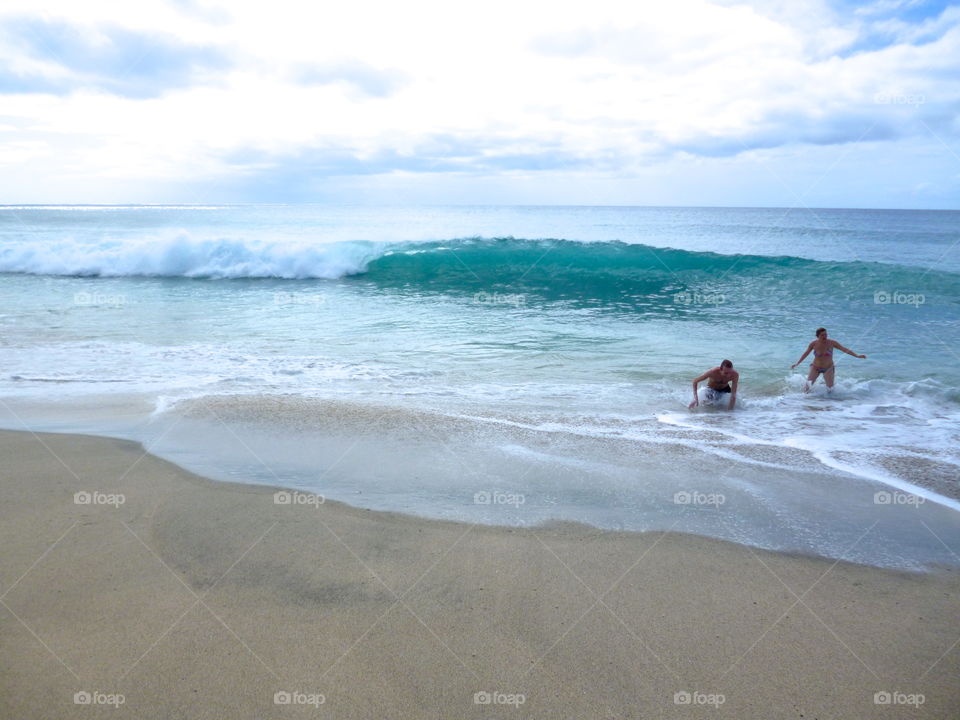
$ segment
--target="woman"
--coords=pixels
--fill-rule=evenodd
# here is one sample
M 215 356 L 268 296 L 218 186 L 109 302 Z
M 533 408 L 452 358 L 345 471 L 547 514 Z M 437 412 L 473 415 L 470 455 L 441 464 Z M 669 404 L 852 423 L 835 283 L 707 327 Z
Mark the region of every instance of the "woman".
M 858 358 L 865 359 L 866 355 L 858 354 L 846 348 L 836 341 L 828 338 L 826 329 L 822 327 L 816 330 L 816 340 L 811 342 L 799 360 L 790 367 L 795 368 L 808 356 L 809 352 L 814 351 L 814 359 L 810 367 L 804 391 L 809 392 L 811 387 L 819 375 L 823 375 L 828 389 L 832 390 L 835 377 L 835 368 L 832 356 L 833 350 L 837 349 L 845 353 Z

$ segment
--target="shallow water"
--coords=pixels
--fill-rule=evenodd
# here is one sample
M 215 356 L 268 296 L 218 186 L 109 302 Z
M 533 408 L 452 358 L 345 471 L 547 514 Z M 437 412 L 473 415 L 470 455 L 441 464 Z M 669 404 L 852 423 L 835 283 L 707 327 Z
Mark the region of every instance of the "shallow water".
M 836 556 L 875 520 L 897 542 L 859 545 L 849 554 L 863 561 L 905 566 L 957 560 L 927 529 L 956 549 L 960 486 L 960 394 L 956 382 L 960 342 L 960 212 L 626 208 L 329 208 L 318 206 L 243 206 L 196 208 L 0 208 L 0 388 L 4 426 L 112 434 L 144 440 L 157 452 L 208 474 L 302 487 L 359 505 L 485 522 L 525 524 L 556 518 L 634 529 L 671 527 L 760 545 Z M 790 371 L 819 324 L 867 361 L 836 353 L 838 386 L 829 397 L 821 384 L 804 396 L 801 370 Z M 690 379 L 728 356 L 743 376 L 738 411 L 688 410 Z M 526 498 L 524 504 L 495 502 L 494 492 Z M 699 494 L 726 502 L 697 504 Z M 491 503 L 473 502 L 484 491 Z

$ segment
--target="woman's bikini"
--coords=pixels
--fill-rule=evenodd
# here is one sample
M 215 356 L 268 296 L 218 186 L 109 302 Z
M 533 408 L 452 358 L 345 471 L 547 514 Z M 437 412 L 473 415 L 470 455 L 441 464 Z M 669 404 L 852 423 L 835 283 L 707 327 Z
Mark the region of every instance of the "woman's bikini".
M 814 354 L 815 358 L 830 357 L 832 359 L 833 349 L 832 347 L 822 353 L 818 353 L 816 349 L 814 349 Z M 814 366 L 812 367 L 817 370 L 817 372 L 821 374 L 833 369 L 835 365 L 831 362 L 830 367 L 822 368 Z

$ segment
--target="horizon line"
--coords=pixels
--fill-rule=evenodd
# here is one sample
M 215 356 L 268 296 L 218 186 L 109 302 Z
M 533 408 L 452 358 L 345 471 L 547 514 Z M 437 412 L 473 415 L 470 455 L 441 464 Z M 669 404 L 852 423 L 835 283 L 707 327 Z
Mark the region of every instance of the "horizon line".
M 663 205 L 626 204 L 528 203 L 433 203 L 417 202 L 395 203 L 370 202 L 316 201 L 240 201 L 236 202 L 160 202 L 138 203 L 129 202 L 97 203 L 43 202 L 0 203 L 0 209 L 39 208 L 220 208 L 262 206 L 324 206 L 397 208 L 430 207 L 518 208 L 578 208 L 641 209 L 714 209 L 749 210 L 809 210 L 893 211 L 904 212 L 960 212 L 960 207 L 950 208 L 939 207 L 921 208 L 866 206 L 746 205 Z

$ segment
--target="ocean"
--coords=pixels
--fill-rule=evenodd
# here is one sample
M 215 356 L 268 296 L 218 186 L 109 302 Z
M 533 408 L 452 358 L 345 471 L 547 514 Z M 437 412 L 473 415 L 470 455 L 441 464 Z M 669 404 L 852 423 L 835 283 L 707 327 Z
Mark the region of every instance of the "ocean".
M 901 568 L 960 563 L 960 211 L 601 207 L 385 207 L 302 205 L 233 206 L 1 206 L 0 213 L 0 423 L 4 428 L 88 433 L 136 439 L 156 454 L 212 478 L 283 486 L 361 507 L 463 521 L 531 527 L 544 522 L 576 522 L 609 529 L 686 531 L 763 547 Z M 692 379 L 728 357 L 742 376 L 735 412 L 706 407 L 688 411 Z M 802 393 L 808 360 L 791 370 L 819 327 L 866 360 L 836 352 L 837 387 Z

